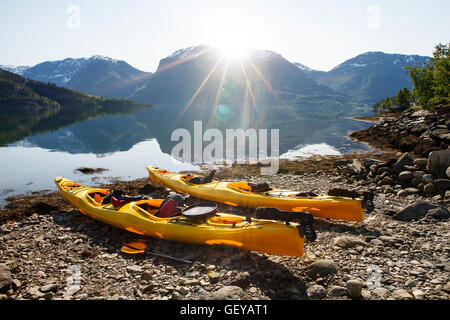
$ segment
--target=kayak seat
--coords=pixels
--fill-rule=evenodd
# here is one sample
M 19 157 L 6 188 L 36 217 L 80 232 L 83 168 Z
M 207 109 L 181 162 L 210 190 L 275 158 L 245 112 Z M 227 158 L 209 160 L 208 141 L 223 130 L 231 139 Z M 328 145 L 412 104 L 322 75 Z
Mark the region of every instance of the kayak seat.
M 96 191 L 98 192 L 89 193 L 88 195 L 96 202 L 100 204 L 102 204 L 103 199 L 106 197 L 107 193 L 108 192 L 104 192 Z
M 137 206 L 144 210 L 148 213 L 152 215 L 152 216 L 164 218 L 170 218 L 178 216 L 181 216 L 181 210 L 177 210 L 176 213 L 172 214 L 169 216 L 158 216 L 163 200 L 151 200 L 150 201 L 138 204 Z
M 154 206 L 150 204 L 146 203 L 143 203 L 138 205 L 138 207 L 139 207 L 147 212 L 152 215 L 156 215 L 154 214 L 159 210 L 159 206 Z

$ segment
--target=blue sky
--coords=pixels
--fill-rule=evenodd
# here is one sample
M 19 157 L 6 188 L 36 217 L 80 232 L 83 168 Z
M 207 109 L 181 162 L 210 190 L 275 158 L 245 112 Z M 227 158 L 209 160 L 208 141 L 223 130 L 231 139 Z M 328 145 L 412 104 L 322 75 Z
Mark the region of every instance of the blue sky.
M 160 60 L 178 49 L 201 43 L 222 46 L 248 47 L 271 50 L 280 53 L 291 62 L 300 62 L 318 70 L 328 70 L 345 60 L 367 51 L 381 51 L 393 53 L 431 55 L 435 44 L 450 41 L 450 0 L 411 1 L 401 0 L 388 1 L 344 0 L 334 1 L 266 0 L 167 0 L 161 1 L 131 0 L 0 0 L 0 64 L 33 65 L 42 61 L 86 57 L 98 54 L 124 60 L 143 71 L 155 71 Z

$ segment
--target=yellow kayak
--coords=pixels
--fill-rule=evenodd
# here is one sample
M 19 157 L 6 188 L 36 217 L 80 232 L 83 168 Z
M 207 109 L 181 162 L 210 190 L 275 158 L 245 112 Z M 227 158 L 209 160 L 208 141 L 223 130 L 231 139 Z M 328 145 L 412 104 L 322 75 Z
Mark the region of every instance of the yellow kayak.
M 218 213 L 198 221 L 182 215 L 166 218 L 158 218 L 154 214 L 162 204 L 162 199 L 139 200 L 126 203 L 117 209 L 111 204 L 102 204 L 102 200 L 109 193 L 108 189 L 91 188 L 61 177 L 56 177 L 55 182 L 63 197 L 81 212 L 86 215 L 108 224 L 137 234 L 175 241 L 212 245 L 216 244 L 225 245 L 247 250 L 280 255 L 299 256 L 303 255 L 304 238 L 300 224 L 292 224 L 266 219 L 255 219 L 223 213 Z
M 275 189 L 263 192 L 252 192 L 250 187 L 247 182 L 229 182 L 213 181 L 203 184 L 195 184 L 189 183 L 186 179 L 187 174 L 180 174 L 171 172 L 151 166 L 146 167 L 149 173 L 150 180 L 181 193 L 187 193 L 192 196 L 203 199 L 228 204 L 228 205 L 252 208 L 263 207 L 272 207 L 282 210 L 308 212 L 316 217 L 354 221 L 362 221 L 364 216 L 363 199 L 354 199 L 346 197 L 334 196 L 326 195 L 312 196 L 299 195 L 298 191 Z

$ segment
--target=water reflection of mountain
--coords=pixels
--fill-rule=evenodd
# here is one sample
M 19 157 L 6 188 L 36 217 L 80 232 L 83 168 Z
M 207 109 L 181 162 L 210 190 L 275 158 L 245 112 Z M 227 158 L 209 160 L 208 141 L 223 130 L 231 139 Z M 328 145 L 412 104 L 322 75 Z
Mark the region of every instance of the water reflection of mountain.
M 54 130 L 27 137 L 24 142 L 47 149 L 67 152 L 72 154 L 81 153 L 93 153 L 99 156 L 120 151 L 126 151 L 139 142 L 153 138 L 157 139 L 162 151 L 170 154 L 173 147 L 179 141 L 171 142 L 171 134 L 174 129 L 181 128 L 189 129 L 193 137 L 193 120 L 202 120 L 202 114 L 185 119 L 177 118 L 177 114 L 172 114 L 163 108 L 141 110 L 130 114 L 110 116 L 92 119 Z M 345 138 L 349 130 L 357 130 L 366 128 L 371 124 L 347 119 L 313 119 L 309 118 L 301 119 L 296 118 L 278 126 L 266 122 L 268 129 L 274 128 L 280 130 L 280 154 L 285 152 L 297 146 L 324 142 L 333 146 L 342 152 L 347 152 L 361 147 L 362 146 Z M 225 133 L 225 128 L 237 128 L 227 121 L 223 121 L 216 116 L 211 122 L 203 122 L 203 132 L 207 129 L 212 127 L 220 129 Z M 263 123 L 258 123 L 259 128 L 265 128 Z M 203 142 L 205 146 L 211 142 Z

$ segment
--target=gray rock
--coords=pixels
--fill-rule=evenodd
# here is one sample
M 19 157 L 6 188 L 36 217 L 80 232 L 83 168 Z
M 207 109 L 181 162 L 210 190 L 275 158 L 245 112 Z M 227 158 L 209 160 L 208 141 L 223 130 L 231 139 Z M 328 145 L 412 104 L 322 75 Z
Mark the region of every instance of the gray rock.
M 402 171 L 399 175 L 399 180 L 406 183 L 409 183 L 414 177 L 413 173 L 410 171 Z
M 449 178 L 450 180 L 450 166 L 449 166 L 446 171 L 446 175 L 448 179 Z
M 427 184 L 435 182 L 434 181 L 433 176 L 430 174 L 424 174 L 422 177 L 422 181 Z
M 307 294 L 309 298 L 315 300 L 324 299 L 327 295 L 327 293 L 324 287 L 320 285 L 317 284 L 312 286 L 307 289 Z
M 450 179 L 436 179 L 434 182 L 434 183 L 438 190 L 443 191 L 445 191 L 450 190 Z
M 347 289 L 343 287 L 339 286 L 334 286 L 329 290 L 328 294 L 329 296 L 334 297 L 346 296 L 347 294 Z
M 414 171 L 413 173 L 412 171 L 414 179 L 417 179 L 418 183 L 423 182 L 423 177 L 426 173 L 423 171 Z
M 450 293 L 450 281 L 446 283 L 442 289 L 444 291 L 448 293 Z
M 402 197 L 407 197 L 408 195 L 408 191 L 404 190 L 401 190 L 397 192 L 397 196 Z
M 351 248 L 359 245 L 362 246 L 366 246 L 367 244 L 366 242 L 355 237 L 346 236 L 342 236 L 335 240 L 334 244 L 339 247 L 344 248 Z
M 144 281 L 148 281 L 152 280 L 153 276 L 152 272 L 148 271 L 146 271 L 141 274 L 141 280 Z
M 213 300 L 236 300 L 241 299 L 244 294 L 244 293 L 243 289 L 237 286 L 225 286 L 216 291 L 212 293 L 212 296 L 211 296 Z
M 0 265 L 0 292 L 8 290 L 12 284 L 12 280 L 10 268 L 5 264 L 3 263 L 1 264 Z
M 219 281 L 220 277 L 220 274 L 219 273 L 212 270 L 210 270 L 207 274 L 211 282 L 214 283 L 218 281 Z
M 366 167 L 370 167 L 374 165 L 377 166 L 381 166 L 385 163 L 382 161 L 370 158 L 364 158 L 363 161 L 364 166 Z
M 415 299 L 420 299 L 420 300 L 424 299 L 425 293 L 422 291 L 418 289 L 414 290 L 413 289 L 412 293 Z
M 404 153 L 397 161 L 394 165 L 393 168 L 393 172 L 397 174 L 401 173 L 406 165 L 411 165 L 414 163 L 414 159 L 407 153 Z
M 426 184 L 423 188 L 423 192 L 426 194 L 434 194 L 437 190 L 437 189 L 434 185 L 433 183 L 430 183 Z
M 346 284 L 347 291 L 350 297 L 355 298 L 359 298 L 361 295 L 362 287 L 363 285 L 361 281 L 357 280 L 348 280 Z
M 414 165 L 422 169 L 425 169 L 427 164 L 428 160 L 427 158 L 418 158 L 414 160 L 413 165 Z
M 417 279 L 413 279 L 406 281 L 405 286 L 409 288 L 413 288 L 417 285 L 418 281 Z
M 390 185 L 390 186 L 394 185 L 394 179 L 391 177 L 385 176 L 387 177 L 385 177 L 377 184 L 380 186 L 386 185 Z
M 380 175 L 386 172 L 389 172 L 390 170 L 390 168 L 388 167 L 379 167 L 377 170 L 377 174 Z
M 444 200 L 450 200 L 450 190 L 446 191 L 444 196 Z
M 316 262 L 315 262 L 309 266 L 305 269 L 306 272 L 311 278 L 315 278 L 327 276 L 327 275 L 336 273 L 338 270 L 338 265 L 335 261 L 327 259 L 323 259 Z
M 427 219 L 429 217 L 438 220 L 445 220 L 449 218 L 450 217 L 450 213 L 448 209 L 447 208 L 443 206 L 439 206 L 439 207 L 432 209 L 429 210 L 426 215 Z
M 408 194 L 415 194 L 419 193 L 419 190 L 416 188 L 407 188 L 404 190 L 408 192 Z
M 126 272 L 133 273 L 138 273 L 142 272 L 142 267 L 135 265 L 131 265 L 133 266 L 127 266 L 126 270 L 128 271 Z
M 439 150 L 430 152 L 428 159 L 427 166 L 427 170 L 435 175 L 436 177 L 441 178 L 445 178 L 447 177 L 446 172 L 447 169 L 450 165 L 450 149 L 446 149 L 444 150 Z
M 16 290 L 21 287 L 22 283 L 17 279 L 13 279 L 12 282 L 12 287 L 15 291 Z
M 430 209 L 433 209 L 438 207 L 438 205 L 431 203 L 423 201 L 421 201 L 407 207 L 394 215 L 393 218 L 397 220 L 404 221 L 418 220 L 424 217 Z
M 39 289 L 42 293 L 53 292 L 57 291 L 58 287 L 59 286 L 55 283 L 50 283 L 52 284 L 48 284 L 40 287 L 40 289 Z
M 397 289 L 392 292 L 392 297 L 397 300 L 402 300 L 413 299 L 413 296 L 407 291 L 403 289 Z
M 354 159 L 352 163 L 346 165 L 346 171 L 350 173 L 350 174 L 357 175 L 361 174 L 362 170 L 362 166 L 360 162 L 358 160 Z
M 246 272 L 241 272 L 235 276 L 233 280 L 230 284 L 234 286 L 238 286 L 242 288 L 246 288 L 249 286 L 251 279 L 249 272 L 244 271 Z
M 390 291 L 385 288 L 380 287 L 378 288 L 377 288 L 372 291 L 372 295 L 376 298 L 381 299 L 386 299 L 388 296 L 389 292 Z

